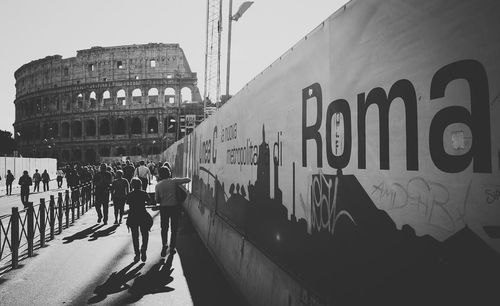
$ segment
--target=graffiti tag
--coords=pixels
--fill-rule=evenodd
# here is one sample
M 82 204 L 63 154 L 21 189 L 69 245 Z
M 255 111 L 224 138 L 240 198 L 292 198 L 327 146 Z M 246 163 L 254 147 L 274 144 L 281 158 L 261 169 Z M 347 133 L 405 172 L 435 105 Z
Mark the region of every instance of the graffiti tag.
M 484 190 L 486 197 L 486 202 L 489 204 L 493 204 L 496 202 L 500 203 L 500 190 L 498 189 L 486 189 Z
M 335 226 L 339 219 L 343 216 L 349 218 L 352 223 L 356 224 L 352 216 L 345 210 L 339 210 L 337 203 L 337 191 L 338 181 L 337 177 L 320 173 L 320 174 L 312 176 L 311 195 L 311 207 L 312 229 L 317 231 L 326 230 L 333 235 L 334 234 Z
M 442 222 L 437 223 L 433 221 L 433 216 L 438 212 L 445 216 L 449 221 L 451 225 L 444 228 L 451 231 L 455 230 L 455 225 L 456 221 L 464 219 L 465 203 L 462 212 L 458 211 L 452 211 L 449 206 L 450 198 L 450 193 L 445 185 L 435 182 L 429 181 L 421 177 L 413 177 L 405 184 L 401 184 L 397 182 L 389 184 L 384 181 L 377 185 L 373 185 L 372 196 L 377 197 L 379 201 L 387 203 L 389 209 L 402 209 L 406 207 L 414 207 L 425 216 L 428 223 L 434 225 L 443 226 Z M 452 217 L 458 215 L 458 217 Z

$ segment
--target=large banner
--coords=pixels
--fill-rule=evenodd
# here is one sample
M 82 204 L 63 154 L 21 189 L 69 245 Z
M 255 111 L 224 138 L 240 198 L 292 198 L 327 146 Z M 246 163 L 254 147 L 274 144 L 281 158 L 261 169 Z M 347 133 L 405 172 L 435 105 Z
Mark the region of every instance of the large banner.
M 376 294 L 378 286 L 387 286 L 402 295 L 411 293 L 415 287 L 432 290 L 440 297 L 461 289 L 494 295 L 493 280 L 498 284 L 500 241 L 500 34 L 500 2 L 496 1 L 351 1 L 319 26 L 246 86 L 214 115 L 206 120 L 190 135 L 167 150 L 164 157 L 173 163 L 178 174 L 193 177 L 192 192 L 202 200 L 200 214 L 210 210 L 224 218 L 278 264 L 322 294 L 340 299 L 361 292 L 367 296 Z

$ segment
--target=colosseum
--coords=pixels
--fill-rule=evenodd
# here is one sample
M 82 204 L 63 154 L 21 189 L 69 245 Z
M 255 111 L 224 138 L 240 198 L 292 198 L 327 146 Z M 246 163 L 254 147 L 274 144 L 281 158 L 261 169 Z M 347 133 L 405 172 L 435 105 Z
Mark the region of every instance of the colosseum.
M 16 81 L 16 117 L 14 128 L 20 154 L 26 157 L 52 157 L 64 162 L 95 162 L 103 158 L 114 156 L 145 156 L 157 154 L 163 150 L 171 143 L 189 133 L 203 118 L 203 107 L 197 83 L 197 76 L 190 68 L 183 51 L 178 44 L 152 44 L 109 47 L 98 47 L 77 51 L 76 57 L 63 59 L 60 55 L 49 56 L 23 65 L 14 74 Z

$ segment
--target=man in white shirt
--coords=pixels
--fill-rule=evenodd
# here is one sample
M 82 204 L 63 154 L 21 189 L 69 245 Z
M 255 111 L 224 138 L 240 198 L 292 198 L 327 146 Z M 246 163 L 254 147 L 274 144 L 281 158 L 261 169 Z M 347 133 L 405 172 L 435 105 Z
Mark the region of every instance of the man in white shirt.
M 190 182 L 190 178 L 172 178 L 170 169 L 166 167 L 161 167 L 159 170 L 159 178 L 160 180 L 155 187 L 155 201 L 159 204 L 160 212 L 162 245 L 161 256 L 165 257 L 167 253 L 171 254 L 175 253 L 178 226 L 181 213 L 181 205 L 176 196 L 176 191 L 179 185 Z M 170 245 L 168 245 L 167 235 L 169 227 L 169 220 L 171 224 Z
M 135 173 L 134 175 L 138 177 L 141 180 L 142 184 L 142 190 L 146 191 L 147 186 L 150 182 L 151 174 L 150 170 L 145 166 L 145 162 L 142 160 L 140 163 L 139 167 L 136 168 Z

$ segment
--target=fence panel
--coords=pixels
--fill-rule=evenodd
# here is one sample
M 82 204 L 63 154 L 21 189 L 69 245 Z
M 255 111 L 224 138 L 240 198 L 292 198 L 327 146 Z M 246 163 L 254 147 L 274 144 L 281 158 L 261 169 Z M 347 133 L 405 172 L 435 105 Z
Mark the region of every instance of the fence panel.
M 0 273 L 5 272 L 9 267 L 14 269 L 18 267 L 19 261 L 34 255 L 33 251 L 44 246 L 46 241 L 54 239 L 55 234 L 61 234 L 63 230 L 78 219 L 87 211 L 84 206 L 84 200 L 72 202 L 68 191 L 63 198 L 63 194 L 60 192 L 57 200 L 52 195 L 50 199 L 41 199 L 40 204 L 34 205 L 30 202 L 30 208 L 19 210 L 13 206 L 11 214 L 0 216 Z M 63 218 L 66 211 L 66 227 L 63 227 Z M 94 195 L 90 187 L 91 192 L 90 196 L 85 202 L 90 202 L 90 198 Z M 68 218 L 71 208 L 71 219 Z M 75 217 L 75 209 L 78 211 Z M 78 209 L 82 207 L 81 211 Z

